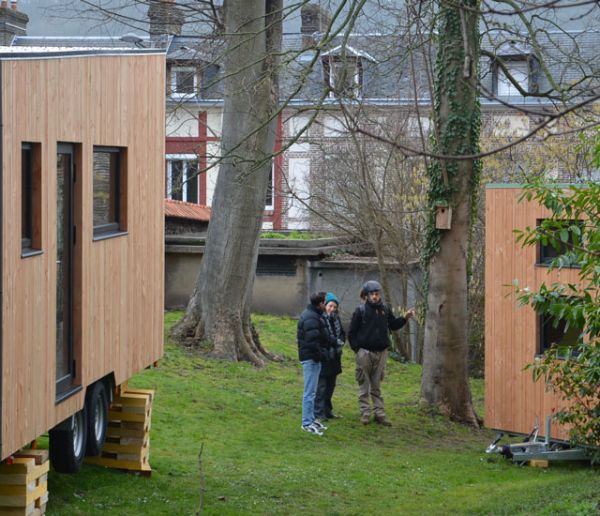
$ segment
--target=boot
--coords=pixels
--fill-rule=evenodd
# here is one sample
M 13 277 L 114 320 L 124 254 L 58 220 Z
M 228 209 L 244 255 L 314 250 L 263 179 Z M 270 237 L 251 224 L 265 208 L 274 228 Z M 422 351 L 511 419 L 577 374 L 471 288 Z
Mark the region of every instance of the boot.
M 375 418 L 375 422 L 383 426 L 390 427 L 392 426 L 392 424 L 390 420 L 386 418 L 385 414 L 384 416 L 376 416 Z

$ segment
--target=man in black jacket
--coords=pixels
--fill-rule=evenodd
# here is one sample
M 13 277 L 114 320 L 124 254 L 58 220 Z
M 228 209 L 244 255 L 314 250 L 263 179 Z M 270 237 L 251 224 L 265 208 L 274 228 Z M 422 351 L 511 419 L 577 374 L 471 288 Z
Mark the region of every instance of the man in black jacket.
M 302 430 L 318 435 L 323 435 L 322 431 L 327 429 L 319 420 L 315 419 L 314 410 L 315 395 L 322 362 L 326 359 L 326 349 L 329 345 L 330 336 L 323 315 L 325 304 L 325 291 L 311 294 L 310 303 L 302 313 L 298 322 L 297 331 L 297 338 L 299 359 L 303 367 L 304 377 L 304 390 L 302 404 Z
M 405 325 L 408 319 L 414 316 L 414 309 L 408 310 L 404 316 L 395 317 L 390 306 L 384 304 L 381 295 L 381 285 L 376 281 L 369 281 L 362 287 L 368 296 L 365 304 L 358 307 L 353 314 L 348 337 L 351 348 L 356 352 L 356 379 L 359 385 L 359 406 L 361 414 L 361 421 L 364 425 L 369 423 L 371 414 L 370 397 L 372 401 L 375 422 L 387 426 L 391 426 L 391 422 L 386 417 L 380 389 L 380 384 L 383 379 L 390 341 L 389 331 L 399 329 Z

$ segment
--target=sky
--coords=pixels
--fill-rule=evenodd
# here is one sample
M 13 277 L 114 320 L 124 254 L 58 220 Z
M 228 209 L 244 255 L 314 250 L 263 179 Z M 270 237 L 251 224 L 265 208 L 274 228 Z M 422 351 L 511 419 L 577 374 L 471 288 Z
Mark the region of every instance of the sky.
M 30 21 L 28 25 L 28 35 L 37 36 L 80 36 L 84 35 L 103 36 L 118 36 L 128 32 L 142 33 L 147 31 L 147 5 L 139 0 L 18 0 L 19 10 L 28 14 Z M 402 5 L 402 0 L 366 0 L 364 14 L 359 23 L 359 30 L 387 32 L 392 28 L 385 23 L 391 18 L 382 7 L 399 9 Z M 599 28 L 598 15 L 591 16 L 584 5 L 570 9 L 562 9 L 551 14 L 554 19 L 558 18 L 558 25 L 562 28 L 579 28 L 583 25 Z M 284 21 L 284 33 L 299 33 L 300 25 L 299 11 L 295 12 Z M 100 5 L 110 12 L 116 8 L 125 23 L 117 23 L 99 9 L 90 9 L 90 4 Z M 333 11 L 340 0 L 314 0 Z M 284 0 L 284 5 L 289 6 L 297 4 L 298 0 Z M 562 4 L 580 3 L 580 0 L 562 0 Z M 500 21 L 505 21 L 507 17 L 495 16 Z M 595 13 L 600 10 L 596 6 Z

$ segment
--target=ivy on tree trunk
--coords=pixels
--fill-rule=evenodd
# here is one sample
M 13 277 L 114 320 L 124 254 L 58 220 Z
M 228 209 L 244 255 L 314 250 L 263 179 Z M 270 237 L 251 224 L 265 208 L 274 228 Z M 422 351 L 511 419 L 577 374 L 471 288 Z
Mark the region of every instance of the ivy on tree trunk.
M 480 174 L 480 162 L 472 159 L 441 159 L 433 162 L 428 171 L 430 178 L 428 201 L 430 213 L 424 256 L 428 282 L 421 393 L 422 400 L 452 419 L 475 426 L 479 426 L 479 420 L 473 408 L 468 375 L 468 306 L 467 302 L 468 262 L 471 229 Z M 434 107 L 435 125 L 434 151 L 438 155 L 450 156 L 475 155 L 479 152 L 480 112 L 478 89 L 478 67 L 480 43 L 479 28 L 479 0 L 465 0 L 461 3 L 440 2 Z M 436 229 L 435 221 L 437 206 L 446 206 L 452 208 L 451 229 Z

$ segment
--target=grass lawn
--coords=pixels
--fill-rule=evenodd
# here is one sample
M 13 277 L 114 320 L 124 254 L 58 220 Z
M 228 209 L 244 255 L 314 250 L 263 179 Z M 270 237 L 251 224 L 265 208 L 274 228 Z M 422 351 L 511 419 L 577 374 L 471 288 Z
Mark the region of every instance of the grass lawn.
M 344 354 L 344 372 L 339 376 L 333 407 L 344 419 L 332 421 L 323 438 L 300 431 L 300 406 L 302 391 L 302 372 L 296 357 L 295 320 L 258 315 L 254 318 L 267 348 L 286 357 L 282 363 L 272 363 L 260 371 L 245 363 L 237 364 L 206 359 L 168 343 L 160 367 L 140 373 L 130 383 L 134 386 L 157 389 L 152 419 L 150 462 L 154 471 L 150 479 L 88 465 L 77 475 L 49 474 L 49 514 L 190 515 L 197 513 L 204 484 L 203 514 L 558 514 L 597 515 L 600 507 L 600 471 L 585 464 L 553 465 L 547 469 L 518 467 L 498 456 L 487 456 L 483 451 L 494 435 L 487 431 L 474 431 L 425 414 L 417 409 L 420 375 L 419 366 L 390 362 L 383 386 L 387 412 L 394 427 L 364 426 L 358 422 L 357 389 L 354 379 L 351 350 Z M 478 410 L 482 413 L 482 381 L 472 382 Z M 180 314 L 166 313 L 167 330 Z M 197 456 L 203 445 L 201 468 Z

